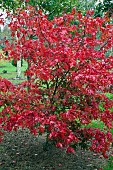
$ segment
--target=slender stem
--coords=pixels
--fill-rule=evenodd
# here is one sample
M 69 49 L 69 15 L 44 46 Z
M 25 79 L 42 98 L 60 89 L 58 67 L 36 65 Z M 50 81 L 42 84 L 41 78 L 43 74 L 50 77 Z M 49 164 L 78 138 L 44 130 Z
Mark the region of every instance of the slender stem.
M 29 85 L 31 78 L 28 74 L 27 76 L 28 86 L 27 87 L 28 93 L 30 90 L 30 85 Z M 28 68 L 27 68 L 29 71 L 31 64 L 29 61 L 29 58 L 28 60 Z

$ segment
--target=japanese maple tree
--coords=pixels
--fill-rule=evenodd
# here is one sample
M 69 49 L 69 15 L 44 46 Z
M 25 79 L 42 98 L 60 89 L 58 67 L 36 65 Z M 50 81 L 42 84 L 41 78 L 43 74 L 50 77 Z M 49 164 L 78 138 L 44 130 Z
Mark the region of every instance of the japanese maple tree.
M 110 109 L 113 105 L 113 101 L 108 99 L 105 95 L 105 92 L 111 92 L 109 87 L 113 82 L 113 56 L 106 57 L 106 52 L 113 46 L 113 25 L 107 23 L 107 18 L 93 18 L 92 15 L 93 15 L 92 11 L 87 11 L 85 16 L 73 9 L 71 13 L 59 17 L 55 17 L 53 20 L 49 21 L 46 15 L 43 14 L 41 10 L 36 11 L 34 8 L 29 6 L 24 10 L 19 9 L 17 14 L 13 15 L 10 15 L 11 21 L 9 25 L 14 41 L 10 44 L 6 39 L 4 51 L 8 51 L 9 54 L 7 59 L 9 60 L 13 58 L 16 61 L 22 57 L 28 64 L 28 68 L 25 72 L 25 74 L 28 78 L 28 80 L 16 86 L 6 79 L 0 77 L 0 106 L 2 109 L 0 116 L 1 140 L 3 135 L 2 130 L 8 131 L 17 130 L 19 127 L 24 128 L 28 128 L 34 135 L 46 133 L 47 135 L 47 140 L 52 140 L 57 147 L 66 149 L 67 152 L 74 152 L 77 145 L 86 146 L 93 151 L 102 153 L 107 158 L 107 153 L 113 141 L 113 137 L 110 131 L 113 127 L 113 111 Z M 94 119 L 104 123 L 104 129 L 102 130 L 98 128 L 92 128 L 91 124 Z M 102 103 L 104 110 L 100 109 L 99 104 Z M 18 41 L 13 37 L 18 36 Z

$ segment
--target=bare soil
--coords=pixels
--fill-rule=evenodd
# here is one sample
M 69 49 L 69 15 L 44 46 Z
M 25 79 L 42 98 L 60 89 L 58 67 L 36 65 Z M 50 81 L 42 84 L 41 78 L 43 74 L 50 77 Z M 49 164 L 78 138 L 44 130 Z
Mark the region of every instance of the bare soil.
M 36 136 L 36 137 L 29 133 L 29 131 L 25 129 L 26 130 L 20 130 L 17 132 L 5 133 L 5 135 L 4 139 L 0 144 L 0 170 L 99 170 L 105 165 L 106 161 L 104 158 L 99 155 L 89 151 L 82 150 L 79 148 L 77 149 L 76 154 L 66 154 L 64 150 L 59 149 L 52 145 L 50 145 L 46 151 L 44 150 L 45 142 L 45 137 L 44 135 L 40 137 Z

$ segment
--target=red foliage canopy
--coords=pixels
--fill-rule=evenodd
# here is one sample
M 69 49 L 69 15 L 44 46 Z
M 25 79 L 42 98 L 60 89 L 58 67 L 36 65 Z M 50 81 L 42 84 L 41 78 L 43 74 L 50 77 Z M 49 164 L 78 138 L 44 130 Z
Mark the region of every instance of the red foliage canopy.
M 12 58 L 16 60 L 22 58 L 27 61 L 29 66 L 25 73 L 25 75 L 29 76 L 29 80 L 20 84 L 16 87 L 6 79 L 0 78 L 0 107 L 2 107 L 2 111 L 0 113 L 0 128 L 9 131 L 16 130 L 20 127 L 24 128 L 28 127 L 33 134 L 47 133 L 48 140 L 53 140 L 58 148 L 66 148 L 67 152 L 74 152 L 75 145 L 88 145 L 88 148 L 97 152 L 101 152 L 106 158 L 106 151 L 109 149 L 110 145 L 113 141 L 113 137 L 109 130 L 113 127 L 113 113 L 110 109 L 113 105 L 113 101 L 108 99 L 105 95 L 105 92 L 110 92 L 109 85 L 113 84 L 113 56 L 106 57 L 106 52 L 113 46 L 113 25 L 108 23 L 107 22 L 107 18 L 93 18 L 90 11 L 84 16 L 79 12 L 72 10 L 72 13 L 64 15 L 60 17 L 56 17 L 51 21 L 47 20 L 47 16 L 43 15 L 41 11 L 35 11 L 35 9 L 28 6 L 26 10 L 19 10 L 18 14 L 10 16 L 11 20 L 9 26 L 11 30 L 11 34 L 14 39 L 13 43 L 6 41 L 6 46 L 4 50 L 9 52 L 8 60 Z M 105 127 L 103 130 L 91 127 L 92 120 L 97 120 L 103 122 Z M 100 102 L 104 108 L 102 111 L 99 106 Z M 15 40 L 15 36 L 19 37 Z

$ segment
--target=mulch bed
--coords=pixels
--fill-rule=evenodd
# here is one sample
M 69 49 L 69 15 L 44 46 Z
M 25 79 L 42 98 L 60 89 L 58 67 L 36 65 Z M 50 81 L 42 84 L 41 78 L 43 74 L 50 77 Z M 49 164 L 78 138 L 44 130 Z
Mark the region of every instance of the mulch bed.
M 98 170 L 103 166 L 105 165 L 106 161 L 105 159 L 97 154 L 95 154 L 89 151 L 85 151 L 78 148 L 75 155 L 73 154 L 66 154 L 64 150 L 63 151 L 57 148 L 52 145 L 50 145 L 48 150 L 46 151 L 44 150 L 45 142 L 45 137 L 44 135 L 40 137 L 36 136 L 36 137 L 29 133 L 28 129 L 22 130 L 21 129 L 17 132 L 5 133 L 5 135 L 4 139 L 0 145 L 0 170 Z

